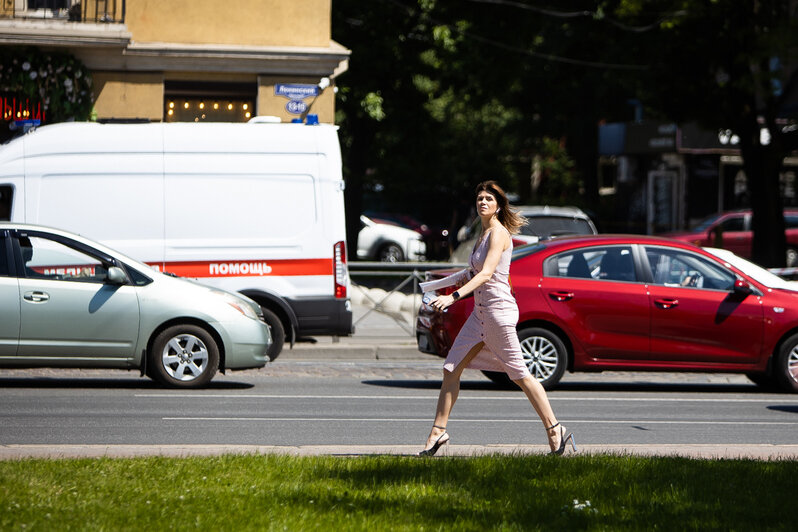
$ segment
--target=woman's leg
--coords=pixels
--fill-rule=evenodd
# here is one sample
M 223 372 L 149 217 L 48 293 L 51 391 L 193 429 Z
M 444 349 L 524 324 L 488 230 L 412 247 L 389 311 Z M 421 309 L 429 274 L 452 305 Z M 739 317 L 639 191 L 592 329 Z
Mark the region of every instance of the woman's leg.
M 524 392 L 543 423 L 545 428 L 553 427 L 557 422 L 544 388 L 532 375 L 514 381 Z M 554 428 L 547 430 L 549 444 L 552 450 L 559 448 L 561 437 L 561 431 Z
M 450 372 L 443 369 L 443 380 L 438 400 L 434 425 L 429 436 L 426 447 L 429 448 L 445 431 L 451 411 L 459 395 L 460 383 L 460 378 L 463 371 L 484 346 L 484 342 L 480 342 L 471 348 L 467 354 L 455 368 Z

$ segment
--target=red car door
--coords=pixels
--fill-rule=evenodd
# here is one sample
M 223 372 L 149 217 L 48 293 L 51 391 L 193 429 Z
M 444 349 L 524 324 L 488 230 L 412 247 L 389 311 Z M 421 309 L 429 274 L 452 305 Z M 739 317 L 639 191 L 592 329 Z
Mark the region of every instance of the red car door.
M 686 368 L 692 363 L 743 364 L 753 363 L 760 358 L 764 336 L 764 311 L 758 295 L 733 292 L 736 276 L 718 263 L 696 253 L 669 248 L 647 247 L 646 252 L 654 279 L 649 287 L 651 312 L 651 360 L 671 364 L 675 363 Z
M 746 258 L 751 256 L 752 234 L 750 228 L 750 214 L 740 213 L 736 213 L 727 217 L 723 218 L 719 225 L 721 232 L 721 241 L 719 242 L 714 238 L 703 245 L 713 246 L 721 244 L 723 248 L 727 249 L 740 256 Z M 717 228 L 712 231 L 717 231 Z
M 647 359 L 649 349 L 649 303 L 645 284 L 638 282 L 630 246 L 601 246 L 568 251 L 548 258 L 540 288 L 553 313 L 558 317 L 588 355 L 587 361 L 601 359 L 604 364 L 609 360 Z

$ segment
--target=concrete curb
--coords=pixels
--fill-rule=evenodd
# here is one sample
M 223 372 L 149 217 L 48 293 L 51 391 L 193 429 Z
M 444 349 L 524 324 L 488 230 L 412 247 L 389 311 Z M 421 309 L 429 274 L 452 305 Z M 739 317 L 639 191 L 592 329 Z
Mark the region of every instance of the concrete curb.
M 280 356 L 288 360 L 340 360 L 344 359 L 359 360 L 369 360 L 392 359 L 427 361 L 442 360 L 437 357 L 419 352 L 415 345 L 387 344 L 380 345 L 376 342 L 372 344 L 339 344 L 315 345 L 311 347 L 305 346 L 296 346 L 292 349 L 284 351 Z M 279 364 L 281 359 L 279 357 L 274 363 Z
M 414 456 L 419 449 L 418 445 L 313 445 L 291 446 L 242 445 L 12 445 L 0 445 L 0 460 L 95 458 L 127 458 L 153 456 L 177 457 L 216 456 L 228 454 L 247 455 L 337 456 L 348 457 L 383 455 Z M 566 456 L 606 455 L 656 457 L 674 456 L 698 459 L 798 460 L 798 445 L 707 445 L 580 445 L 578 453 L 566 452 Z M 498 445 L 452 445 L 441 450 L 454 457 L 470 457 L 488 455 L 543 455 L 548 453 L 548 447 L 541 445 Z

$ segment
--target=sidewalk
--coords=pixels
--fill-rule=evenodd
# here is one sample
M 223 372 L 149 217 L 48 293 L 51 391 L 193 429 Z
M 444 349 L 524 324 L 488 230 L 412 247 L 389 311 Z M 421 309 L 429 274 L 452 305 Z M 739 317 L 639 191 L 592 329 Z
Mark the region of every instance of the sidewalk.
M 321 359 L 382 360 L 398 359 L 430 362 L 439 360 L 437 357 L 420 352 L 416 344 L 414 316 L 408 312 L 399 313 L 397 319 L 370 309 L 365 305 L 354 304 L 353 309 L 353 322 L 356 323 L 354 335 L 346 337 L 316 337 L 296 342 L 291 350 L 286 347 L 277 362 Z
M 43 459 L 98 458 L 128 458 L 152 456 L 175 457 L 206 456 L 217 456 L 225 454 L 278 454 L 296 456 L 331 456 L 352 457 L 377 455 L 414 456 L 419 449 L 418 445 L 316 445 L 294 446 L 240 445 L 0 445 L 0 461 L 30 458 Z M 567 450 L 565 456 L 605 455 L 652 456 L 676 456 L 698 459 L 798 460 L 798 445 L 703 445 L 690 445 L 580 445 L 578 454 Z M 450 445 L 451 449 L 442 448 L 440 456 L 469 457 L 495 454 L 506 455 L 544 455 L 550 451 L 545 445 Z

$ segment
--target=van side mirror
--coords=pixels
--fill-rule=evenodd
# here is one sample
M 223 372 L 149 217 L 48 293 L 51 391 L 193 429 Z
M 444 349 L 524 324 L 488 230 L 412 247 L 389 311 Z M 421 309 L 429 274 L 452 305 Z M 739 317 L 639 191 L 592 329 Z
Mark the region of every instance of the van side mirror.
M 750 284 L 742 279 L 736 279 L 734 283 L 733 291 L 737 294 L 748 295 L 753 293 L 753 289 Z
M 127 284 L 127 276 L 124 271 L 120 268 L 116 266 L 112 266 L 108 268 L 106 275 L 106 280 L 109 284 L 122 285 Z

